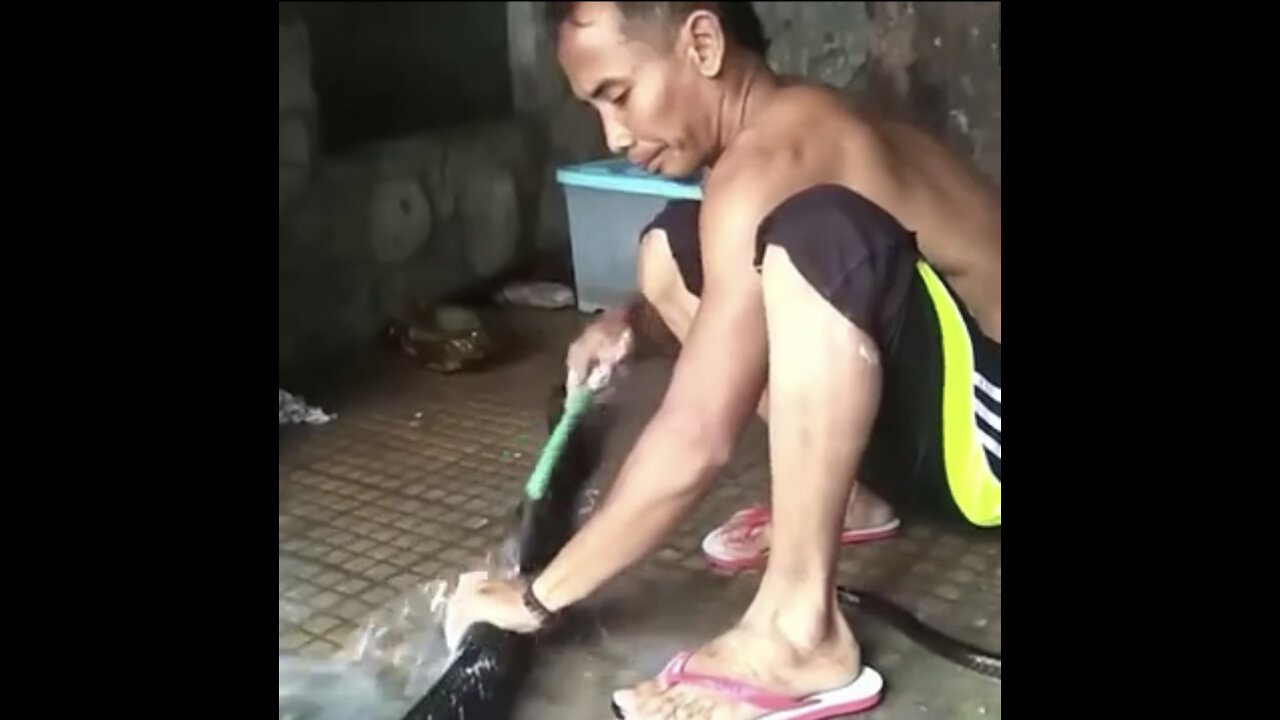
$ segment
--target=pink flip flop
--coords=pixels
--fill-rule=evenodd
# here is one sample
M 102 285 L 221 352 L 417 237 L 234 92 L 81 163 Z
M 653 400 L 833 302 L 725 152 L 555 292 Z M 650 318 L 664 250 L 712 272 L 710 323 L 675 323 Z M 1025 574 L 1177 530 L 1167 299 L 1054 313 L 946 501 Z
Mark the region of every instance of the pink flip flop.
M 882 698 L 883 679 L 879 673 L 869 666 L 864 666 L 857 677 L 844 686 L 803 697 L 794 697 L 776 693 L 734 680 L 687 671 L 686 666 L 691 656 L 690 652 L 681 652 L 671 659 L 658 677 L 664 686 L 687 685 L 698 687 L 731 697 L 766 712 L 756 720 L 821 720 L 866 711 L 878 705 Z M 615 718 L 625 720 L 625 715 L 614 701 L 611 707 Z
M 732 571 L 758 567 L 764 565 L 768 554 L 768 546 L 762 532 L 770 519 L 769 509 L 761 504 L 736 512 L 728 521 L 705 536 L 701 545 L 702 551 L 711 565 L 719 569 Z M 901 521 L 895 517 L 887 522 L 873 527 L 842 530 L 841 544 L 854 544 L 886 539 L 895 535 Z

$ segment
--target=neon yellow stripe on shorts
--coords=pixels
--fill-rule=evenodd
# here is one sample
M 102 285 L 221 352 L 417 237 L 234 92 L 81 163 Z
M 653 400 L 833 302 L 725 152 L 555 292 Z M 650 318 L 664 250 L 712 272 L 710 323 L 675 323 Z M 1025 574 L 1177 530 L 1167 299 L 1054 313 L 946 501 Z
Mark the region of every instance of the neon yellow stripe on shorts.
M 944 465 L 951 493 L 959 508 L 968 521 L 978 526 L 992 527 L 1001 525 L 1001 484 L 992 472 L 976 433 L 974 406 L 974 354 L 970 334 L 955 300 L 932 269 L 924 261 L 917 261 L 917 269 L 926 286 L 938 319 L 944 367 L 943 375 L 942 426 Z

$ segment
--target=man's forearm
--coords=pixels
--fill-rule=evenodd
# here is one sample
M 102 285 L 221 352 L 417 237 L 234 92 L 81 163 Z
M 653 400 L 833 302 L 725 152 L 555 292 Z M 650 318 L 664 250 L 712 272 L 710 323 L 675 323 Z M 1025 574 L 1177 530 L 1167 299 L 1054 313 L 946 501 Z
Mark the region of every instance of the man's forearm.
M 550 609 L 554 611 L 576 603 L 652 551 L 698 500 L 722 462 L 704 443 L 670 422 L 655 418 L 643 433 L 630 454 L 605 502 L 534 583 L 534 594 Z

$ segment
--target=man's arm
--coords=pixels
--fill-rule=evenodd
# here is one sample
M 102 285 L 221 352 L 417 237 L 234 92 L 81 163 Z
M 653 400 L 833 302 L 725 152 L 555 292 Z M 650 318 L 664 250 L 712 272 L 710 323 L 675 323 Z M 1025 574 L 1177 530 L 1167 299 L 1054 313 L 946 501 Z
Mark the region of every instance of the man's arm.
M 633 448 L 604 503 L 533 585 L 534 594 L 552 611 L 572 605 L 653 550 L 703 494 L 729 456 L 743 427 L 754 413 L 765 385 L 767 351 L 760 281 L 752 266 L 754 239 L 763 209 L 751 198 L 763 196 L 751 188 L 750 174 L 739 173 L 724 182 L 717 192 L 708 187 L 700 221 L 705 281 L 701 302 L 675 366 L 673 377 L 662 403 Z

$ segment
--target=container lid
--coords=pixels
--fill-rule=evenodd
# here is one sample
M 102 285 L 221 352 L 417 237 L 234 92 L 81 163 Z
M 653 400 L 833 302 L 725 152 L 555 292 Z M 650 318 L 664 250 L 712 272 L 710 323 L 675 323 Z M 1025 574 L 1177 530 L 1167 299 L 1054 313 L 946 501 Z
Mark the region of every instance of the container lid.
M 686 180 L 673 180 L 649 173 L 621 158 L 611 158 L 558 168 L 556 174 L 557 181 L 563 185 L 626 193 L 649 195 L 678 199 L 702 200 L 701 178 Z

